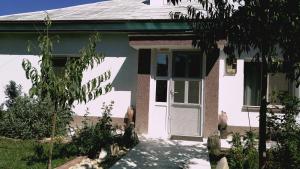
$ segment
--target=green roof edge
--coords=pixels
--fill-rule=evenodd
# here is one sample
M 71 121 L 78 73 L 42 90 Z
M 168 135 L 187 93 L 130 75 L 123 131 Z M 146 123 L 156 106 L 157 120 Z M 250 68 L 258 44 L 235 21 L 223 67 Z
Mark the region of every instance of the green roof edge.
M 168 21 L 161 20 L 163 21 L 101 21 L 91 21 L 85 22 L 71 21 L 55 22 L 54 20 L 49 30 L 50 31 L 101 31 L 124 32 L 142 32 L 163 31 L 163 32 L 167 31 L 174 32 L 178 31 L 182 32 L 191 30 L 191 28 L 186 22 L 172 21 L 168 20 Z M 36 32 L 45 30 L 45 26 L 43 21 L 0 21 L 0 32 Z

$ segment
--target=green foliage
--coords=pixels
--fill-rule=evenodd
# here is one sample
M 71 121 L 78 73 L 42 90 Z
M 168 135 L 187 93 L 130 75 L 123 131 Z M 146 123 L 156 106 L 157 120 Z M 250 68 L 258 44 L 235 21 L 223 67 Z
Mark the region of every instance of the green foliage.
M 53 46 L 52 41 L 53 37 L 48 34 L 48 30 L 51 25 L 51 23 L 48 19 L 46 23 L 47 29 L 45 35 L 41 35 L 38 39 L 41 59 L 39 63 L 40 63 L 40 73 L 35 67 L 34 68 L 29 60 L 24 60 L 22 64 L 23 68 L 26 73 L 26 77 L 32 81 L 32 87 L 30 91 L 31 96 L 37 95 L 41 98 L 49 97 L 53 104 L 59 107 L 72 107 L 74 101 L 80 102 L 87 102 L 94 99 L 99 96 L 105 94 L 111 90 L 111 84 L 109 83 L 103 86 L 102 83 L 106 81 L 110 78 L 111 74 L 109 70 L 98 76 L 92 79 L 85 84 L 82 84 L 83 72 L 97 65 L 101 64 L 104 60 L 104 56 L 102 53 L 98 53 L 96 49 L 97 44 L 100 40 L 100 35 L 97 33 L 89 38 L 89 42 L 86 47 L 80 50 L 80 56 L 76 59 L 68 59 L 65 68 L 64 74 L 60 75 L 56 74 L 54 70 L 52 61 L 53 55 Z
M 0 135 L 5 137 L 25 139 L 39 139 L 50 136 L 51 126 L 51 120 L 52 112 L 51 103 L 47 102 L 47 100 L 42 101 L 37 98 L 31 98 L 27 96 L 20 96 L 14 99 L 14 104 L 6 110 L 1 113 L 0 130 Z M 56 131 L 56 135 L 62 135 L 66 133 L 67 127 L 71 120 L 72 120 L 72 116 L 73 112 L 67 109 L 63 110 L 60 109 L 57 118 L 57 122 L 58 130 Z
M 229 163 L 229 167 L 233 169 L 258 169 L 258 152 L 256 148 L 255 147 L 255 135 L 252 131 L 248 131 L 244 137 L 243 136 L 244 144 L 242 142 L 242 136 L 238 133 L 234 133 L 233 135 L 232 142 L 231 140 L 232 147 L 229 152 L 228 159 Z
M 173 18 L 183 20 L 187 22 L 191 25 L 194 35 L 193 45 L 198 48 L 207 55 L 212 55 L 213 51 L 218 51 L 218 46 L 217 42 L 220 40 L 227 40 L 224 44 L 224 52 L 230 57 L 242 56 L 244 54 L 253 58 L 252 60 L 261 64 L 261 85 L 260 96 L 261 100 L 260 107 L 260 126 L 259 159 L 260 168 L 264 168 L 266 148 L 266 132 L 267 94 L 267 76 L 268 72 L 275 72 L 282 68 L 283 72 L 286 73 L 288 78 L 296 81 L 296 85 L 300 86 L 300 66 L 299 62 L 300 58 L 300 4 L 300 0 L 235 0 L 231 1 L 227 0 L 197 0 L 202 9 L 197 6 L 189 6 L 186 14 L 177 14 L 178 12 L 173 13 Z M 182 0 L 167 0 L 175 5 Z
M 16 82 L 12 81 L 9 81 L 9 85 L 8 83 L 5 87 L 5 91 L 4 92 L 6 96 L 6 98 L 9 100 L 6 100 L 5 105 L 7 108 L 12 107 L 15 102 L 15 99 L 20 96 L 21 96 L 22 92 L 22 87 L 21 85 L 17 85 Z
M 244 156 L 243 151 L 243 147 L 241 141 L 241 137 L 239 133 L 234 133 L 232 138 L 231 145 L 232 143 L 232 148 L 230 150 L 228 161 L 230 168 L 235 169 L 243 169 Z
M 110 115 L 111 109 L 112 111 L 113 101 L 111 104 L 107 105 L 103 104 L 102 111 L 102 116 L 96 124 L 88 124 L 87 120 L 83 121 L 84 127 L 79 131 L 78 135 L 75 135 L 72 139 L 72 143 L 76 146 L 78 150 L 78 154 L 85 155 L 87 155 L 92 158 L 96 157 L 97 153 L 102 149 L 100 148 L 104 148 L 108 151 L 110 150 L 109 147 L 112 144 L 113 140 L 113 134 L 115 130 L 112 126 L 111 122 L 112 122 Z
M 217 47 L 217 40 L 224 39 L 228 40 L 225 45 L 224 52 L 231 57 L 241 56 L 242 52 L 252 52 L 246 54 L 251 55 L 255 60 L 261 62 L 265 60 L 270 71 L 277 71 L 280 66 L 288 75 L 291 79 L 298 80 L 300 72 L 299 71 L 300 67 L 298 63 L 300 55 L 300 51 L 298 47 L 300 43 L 299 34 L 300 36 L 300 1 L 294 0 L 235 0 L 231 1 L 225 0 L 198 0 L 200 6 L 189 6 L 187 10 L 187 14 L 183 13 L 179 14 L 174 12 L 172 16 L 175 19 L 180 19 L 190 23 L 196 38 L 193 41 L 193 45 L 197 47 L 203 52 L 208 53 Z M 167 0 L 177 5 L 181 0 Z M 282 51 L 276 50 L 279 47 Z M 277 57 L 281 55 L 284 58 Z
M 26 74 L 26 78 L 31 80 L 32 84 L 30 91 L 30 96 L 38 96 L 42 101 L 47 97 L 53 105 L 52 119 L 51 136 L 48 165 L 48 169 L 52 169 L 51 163 L 53 147 L 53 140 L 56 128 L 56 119 L 59 109 L 71 109 L 75 101 L 79 103 L 85 103 L 93 99 L 110 91 L 111 89 L 111 82 L 103 86 L 102 84 L 109 79 L 111 75 L 110 71 L 107 71 L 91 80 L 85 84 L 82 84 L 83 72 L 98 65 L 104 61 L 104 55 L 96 51 L 97 44 L 100 40 L 99 34 L 97 33 L 89 38 L 89 42 L 86 47 L 80 50 L 80 55 L 78 59 L 68 59 L 65 68 L 63 76 L 56 74 L 53 67 L 53 46 L 52 41 L 53 37 L 50 37 L 48 30 L 52 24 L 48 15 L 45 19 L 45 23 L 46 29 L 42 35 L 38 39 L 39 55 L 41 59 L 39 60 L 40 72 L 37 68 L 33 67 L 29 60 L 23 60 L 22 66 Z
M 45 169 L 46 167 L 46 161 L 44 160 L 37 160 L 35 161 L 33 157 L 36 153 L 35 152 L 36 150 L 35 146 L 40 145 L 43 147 L 44 152 L 49 149 L 49 145 L 42 143 L 37 143 L 36 141 L 32 140 L 20 140 L 16 139 L 4 138 L 0 137 L 0 146 L 1 144 L 0 153 L 0 168 L 3 169 Z M 72 159 L 73 159 L 74 156 L 71 157 L 61 156 L 59 158 L 55 158 L 53 161 L 53 167 L 57 167 L 63 164 Z M 41 158 L 37 157 L 35 157 L 39 159 Z
M 35 163 L 43 163 L 47 162 L 49 149 L 50 148 L 49 145 L 40 143 L 36 143 L 33 147 L 33 155 L 28 157 L 28 159 L 27 163 L 30 165 L 34 164 Z M 66 143 L 67 144 L 59 143 L 55 142 L 54 144 L 53 159 L 68 158 L 72 157 L 77 155 L 77 149 L 74 144 Z
M 270 111 L 268 118 L 268 126 L 270 134 L 273 140 L 277 141 L 277 146 L 270 149 L 268 153 L 268 168 L 298 168 L 300 165 L 300 127 L 296 121 L 296 117 L 299 113 L 299 109 L 298 109 L 300 101 L 298 97 L 291 96 L 286 93 L 278 93 L 278 99 L 283 107 L 280 111 L 281 115 L 277 113 Z
M 244 163 L 244 169 L 257 169 L 259 168 L 258 163 L 258 152 L 256 147 L 255 146 L 255 140 L 256 136 L 254 132 L 252 131 L 247 131 L 245 136 L 244 137 L 245 144 L 244 149 L 245 158 Z
M 138 143 L 138 139 L 136 134 L 134 131 L 133 125 L 129 126 L 125 131 L 124 135 L 117 135 L 115 129 L 112 125 L 111 112 L 113 108 L 113 101 L 109 105 L 103 104 L 102 111 L 102 117 L 98 120 L 96 124 L 89 122 L 87 117 L 88 111 L 85 115 L 85 119 L 83 121 L 83 126 L 72 138 L 71 142 L 64 144 L 55 143 L 54 145 L 53 158 L 69 157 L 79 155 L 86 155 L 91 158 L 96 158 L 102 148 L 111 154 L 111 150 L 110 146 L 115 143 L 119 146 L 126 146 L 127 148 L 131 148 Z M 49 151 L 49 146 L 39 144 L 35 146 L 35 154 L 31 157 L 31 161 L 39 162 L 44 161 L 48 158 L 47 152 Z

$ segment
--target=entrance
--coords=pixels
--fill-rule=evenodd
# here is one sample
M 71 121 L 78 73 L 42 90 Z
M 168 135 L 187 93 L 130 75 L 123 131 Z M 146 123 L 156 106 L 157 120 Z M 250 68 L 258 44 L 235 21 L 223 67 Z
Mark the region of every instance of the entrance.
M 151 81 L 150 86 L 154 89 L 151 95 L 150 122 L 150 134 L 157 136 L 189 136 L 196 137 L 202 135 L 202 107 L 203 99 L 202 101 L 203 81 L 203 58 L 199 52 L 182 50 L 183 51 L 161 52 L 156 52 L 152 61 L 152 73 L 153 81 Z
M 172 76 L 170 82 L 170 96 L 169 105 L 170 127 L 170 134 L 176 136 L 201 136 L 201 128 L 202 92 L 202 58 L 199 52 L 191 52 L 181 51 L 179 52 L 173 52 L 172 63 Z

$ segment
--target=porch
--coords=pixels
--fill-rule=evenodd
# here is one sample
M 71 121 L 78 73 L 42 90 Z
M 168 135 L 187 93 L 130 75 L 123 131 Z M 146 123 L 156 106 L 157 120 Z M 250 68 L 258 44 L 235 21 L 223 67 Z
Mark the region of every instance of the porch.
M 152 168 L 168 169 L 187 168 L 194 169 L 198 168 L 205 169 L 209 169 L 211 168 L 208 156 L 208 151 L 206 147 L 206 142 L 180 141 L 169 140 L 157 139 L 151 139 L 141 138 L 140 143 L 134 148 L 125 156 L 116 163 L 111 169 L 135 168 L 139 168 L 143 169 Z

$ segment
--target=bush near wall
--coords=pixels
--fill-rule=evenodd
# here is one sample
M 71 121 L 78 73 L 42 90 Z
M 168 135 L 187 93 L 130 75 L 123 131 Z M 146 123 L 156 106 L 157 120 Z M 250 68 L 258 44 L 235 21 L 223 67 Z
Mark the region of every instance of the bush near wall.
M 274 112 L 270 111 L 268 115 L 267 124 L 270 134 L 272 140 L 277 142 L 276 146 L 268 150 L 267 155 L 267 168 L 273 169 L 290 168 L 300 168 L 300 127 L 295 118 L 299 115 L 300 109 L 299 111 L 300 101 L 298 97 L 291 96 L 286 93 L 279 93 L 277 97 L 281 105 L 283 105 L 283 109 L 280 110 L 281 116 L 279 116 Z
M 13 106 L 7 108 L 7 110 L 2 110 L 0 114 L 1 118 L 0 123 L 0 135 L 11 138 L 28 139 L 39 139 L 50 136 L 51 122 L 51 104 L 47 101 L 42 101 L 37 98 L 31 98 L 27 96 L 20 96 L 15 99 Z M 58 120 L 57 127 L 57 132 L 55 133 L 61 135 L 66 133 L 67 127 L 71 120 L 72 120 L 72 116 L 73 112 L 69 110 L 62 110 L 58 113 L 57 122 Z
M 116 145 L 121 149 L 127 149 L 134 147 L 139 141 L 133 125 L 130 125 L 125 129 L 124 134 L 117 134 L 116 129 L 112 124 L 111 113 L 113 106 L 113 101 L 110 105 L 103 104 L 102 111 L 102 115 L 95 124 L 89 123 L 87 118 L 88 112 L 85 115 L 83 122 L 83 127 L 77 131 L 70 142 L 65 144 L 55 144 L 54 153 L 55 158 L 76 156 L 80 155 L 87 156 L 93 159 L 97 158 L 102 148 L 108 153 L 106 159 L 102 162 L 110 164 L 115 161 L 119 158 L 118 154 L 114 154 L 111 146 Z M 36 161 L 45 161 L 47 156 L 47 149 L 46 145 L 37 145 L 35 148 L 35 154 L 32 158 Z

